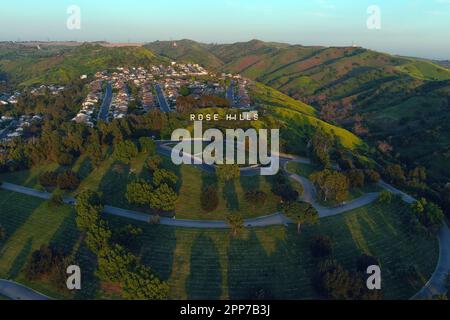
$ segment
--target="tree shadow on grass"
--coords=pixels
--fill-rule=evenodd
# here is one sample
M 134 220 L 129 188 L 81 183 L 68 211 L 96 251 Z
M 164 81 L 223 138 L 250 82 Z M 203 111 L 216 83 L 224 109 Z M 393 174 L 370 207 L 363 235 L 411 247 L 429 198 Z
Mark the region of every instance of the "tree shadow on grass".
M 12 264 L 10 269 L 8 273 L 8 277 L 9 279 L 13 279 L 17 277 L 27 262 L 27 257 L 31 254 L 33 238 L 31 237 L 27 239 L 27 240 Z
M 150 267 L 155 273 L 159 277 L 166 282 L 171 277 L 174 260 L 174 253 L 176 246 L 176 228 L 132 222 L 128 224 L 141 228 L 143 232 L 139 237 L 138 242 L 142 245 L 139 249 L 142 263 Z M 123 219 L 111 217 L 107 220 L 109 220 L 113 229 L 123 226 Z
M 190 273 L 186 283 L 186 290 L 188 295 L 188 299 L 195 300 L 216 300 L 220 299 L 222 291 L 222 277 L 218 251 L 211 238 L 203 234 L 196 238 L 192 246 L 190 265 Z
M 80 179 L 83 180 L 85 179 L 93 172 L 94 168 L 91 161 L 90 157 L 86 157 L 80 165 L 78 171 L 76 172 Z
M 269 257 L 259 241 L 254 231 L 251 231 L 248 239 L 244 239 L 234 238 L 230 240 L 230 244 L 228 252 L 228 275 L 229 297 L 232 300 L 242 300 L 255 299 L 260 292 L 264 292 L 265 297 L 271 298 L 274 270 L 269 262 Z
M 239 211 L 240 207 L 239 200 L 236 191 L 236 182 L 234 181 L 228 181 L 230 182 L 226 182 L 223 186 L 223 196 L 226 203 L 227 208 L 232 211 Z
M 121 207 L 127 208 L 128 204 L 125 198 L 127 188 L 127 184 L 132 181 L 136 180 L 136 176 L 130 173 L 130 166 L 119 162 L 114 162 L 102 178 L 101 183 L 100 181 L 99 189 L 102 193 L 106 204 Z
M 260 190 L 261 186 L 261 178 L 258 174 L 257 176 L 249 177 L 241 176 L 240 179 L 240 183 L 245 193 L 246 192 L 252 191 L 256 191 Z

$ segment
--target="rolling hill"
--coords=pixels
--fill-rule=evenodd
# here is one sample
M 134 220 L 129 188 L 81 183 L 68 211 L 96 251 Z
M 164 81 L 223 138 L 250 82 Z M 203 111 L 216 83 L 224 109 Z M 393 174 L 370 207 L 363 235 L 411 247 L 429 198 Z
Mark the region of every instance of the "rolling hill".
M 450 167 L 448 159 L 450 154 L 450 140 L 448 136 L 448 120 L 450 116 L 450 92 L 449 88 L 450 72 L 445 63 L 416 58 L 395 56 L 358 47 L 310 47 L 266 42 L 254 40 L 248 42 L 231 44 L 195 44 L 197 50 L 202 49 L 202 53 L 198 56 L 186 46 L 195 42 L 184 41 L 183 50 L 191 53 L 187 59 L 211 67 L 215 67 L 224 72 L 238 73 L 276 89 L 294 98 L 316 107 L 322 119 L 353 130 L 375 146 L 381 141 L 388 141 L 394 148 L 390 156 L 401 159 L 409 166 L 424 165 L 430 170 L 430 175 L 443 182 L 450 180 Z M 160 42 L 158 48 L 152 43 L 145 46 L 157 52 L 165 51 L 167 57 L 177 56 L 166 49 Z M 223 64 L 208 65 L 208 61 L 218 58 Z M 355 129 L 357 125 L 364 130 Z M 210 59 L 201 59 L 207 55 Z M 176 47 L 171 50 L 177 52 Z
M 23 86 L 41 83 L 51 83 L 64 84 L 78 77 L 83 74 L 91 74 L 99 71 L 118 66 L 144 66 L 152 63 L 167 62 L 164 58 L 157 56 L 145 48 L 141 47 L 107 47 L 96 44 L 85 44 L 78 46 L 50 46 L 42 48 L 12 44 L 4 44 L 0 46 L 0 74 L 14 84 L 18 84 Z

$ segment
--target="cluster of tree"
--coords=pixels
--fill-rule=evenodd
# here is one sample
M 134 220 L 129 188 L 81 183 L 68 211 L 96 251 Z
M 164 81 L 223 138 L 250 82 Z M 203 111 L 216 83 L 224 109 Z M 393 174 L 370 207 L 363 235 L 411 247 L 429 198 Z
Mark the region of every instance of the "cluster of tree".
M 425 234 L 429 236 L 436 236 L 439 232 L 444 224 L 444 215 L 442 209 L 437 205 L 423 198 L 411 205 L 412 213 L 410 217 L 410 226 L 417 232 Z
M 339 203 L 345 202 L 348 197 L 348 193 L 350 184 L 349 180 L 345 174 L 339 172 L 326 169 L 326 170 L 319 172 L 313 173 L 310 178 L 318 190 L 319 197 L 326 201 L 333 201 Z
M 129 141 L 124 141 L 120 142 L 115 146 L 113 154 L 113 158 L 118 161 L 127 164 L 129 164 L 133 158 L 135 158 L 138 154 L 138 150 L 136 146 L 133 142 L 128 140 Z
M 192 112 L 197 109 L 204 108 L 229 108 L 230 106 L 229 101 L 221 97 L 215 96 L 211 96 L 203 95 L 198 98 L 190 95 L 186 96 L 181 95 L 177 98 L 176 105 L 177 111 L 181 113 Z
M 281 172 L 278 174 L 273 178 L 272 189 L 271 191 L 276 195 L 280 197 L 283 203 L 289 203 L 297 201 L 299 197 L 299 192 L 293 188 L 293 187 L 288 178 L 284 173 Z
M 217 189 L 214 185 L 210 185 L 208 186 L 202 190 L 202 192 L 200 196 L 200 201 L 202 209 L 206 212 L 211 212 L 218 208 L 219 203 L 219 199 Z
M 378 183 L 381 179 L 381 178 L 380 174 L 376 171 L 371 169 L 362 170 L 364 169 L 351 169 L 343 172 L 348 179 L 350 188 L 361 188 L 365 186 L 365 185 L 374 184 Z
M 231 230 L 234 237 L 238 237 L 244 230 L 245 229 L 244 220 L 242 216 L 238 214 L 231 214 L 227 216 L 227 223 Z
M 303 202 L 293 201 L 291 202 L 287 202 L 283 204 L 282 209 L 284 215 L 294 223 L 297 224 L 297 233 L 300 234 L 301 230 L 301 226 L 305 224 L 318 224 L 320 217 L 317 211 L 311 204 Z
M 76 205 L 77 215 L 76 221 L 79 229 L 86 234 L 85 241 L 88 248 L 97 256 L 98 268 L 97 273 L 101 280 L 114 283 L 120 285 L 125 299 L 151 300 L 162 300 L 167 298 L 168 290 L 168 285 L 159 279 L 150 268 L 142 264 L 139 258 L 135 255 L 122 244 L 114 242 L 118 240 L 122 242 L 128 237 L 137 234 L 132 230 L 127 230 L 131 233 L 125 237 L 122 231 L 118 237 L 114 236 L 106 221 L 101 219 L 101 213 L 103 208 L 100 195 L 91 191 L 85 191 L 78 196 Z
M 118 159 L 126 162 L 137 153 L 136 146 L 132 146 L 128 140 L 139 139 L 139 144 L 141 151 L 152 153 L 154 146 L 148 138 L 140 139 L 139 138 L 152 136 L 169 137 L 174 128 L 183 127 L 176 115 L 166 115 L 156 110 L 140 116 L 132 115 L 124 119 L 116 119 L 109 123 L 99 122 L 95 128 L 91 128 L 83 124 L 77 124 L 71 121 L 57 120 L 46 116 L 42 125 L 35 137 L 31 139 L 17 138 L 4 145 L 6 152 L 0 153 L 0 171 L 11 171 L 27 169 L 34 165 L 51 162 L 64 166 L 68 166 L 81 155 L 86 155 L 90 157 L 94 166 L 98 166 L 103 160 L 105 156 L 105 150 L 112 146 Z
M 28 280 L 32 281 L 41 279 L 45 277 L 52 280 L 52 281 L 59 289 L 64 289 L 67 275 L 66 272 L 67 267 L 72 264 L 71 262 L 71 258 L 60 250 L 53 247 L 43 246 L 38 250 L 33 252 L 25 268 L 25 274 Z
M 311 139 L 310 144 L 312 152 L 312 158 L 321 164 L 326 168 L 331 167 L 330 153 L 335 145 L 335 141 L 333 136 L 323 130 L 317 130 Z
M 327 299 L 342 300 L 377 300 L 381 299 L 381 292 L 377 290 L 369 290 L 366 285 L 367 268 L 358 268 L 365 264 L 366 255 L 358 259 L 357 266 L 355 271 L 350 271 L 344 268 L 338 261 L 331 258 L 324 259 L 319 261 L 317 267 L 317 271 L 314 277 L 314 284 L 317 290 Z
M 250 190 L 245 193 L 245 197 L 246 201 L 254 207 L 259 206 L 263 206 L 265 203 L 267 199 L 267 195 L 264 191 L 258 190 Z
M 45 172 L 39 176 L 38 180 L 41 186 L 50 188 L 54 187 L 58 187 L 62 190 L 73 190 L 77 189 L 80 183 L 80 180 L 77 174 L 73 172 L 68 170 L 60 173 L 54 172 Z
M 155 158 L 159 156 L 154 156 L 149 159 L 149 163 L 152 167 L 152 180 L 151 182 L 141 179 L 132 182 L 127 185 L 127 191 L 125 196 L 129 203 L 141 206 L 147 206 L 156 211 L 162 211 L 166 212 L 175 210 L 175 204 L 178 198 L 178 195 L 175 189 L 179 179 L 176 174 L 168 170 L 159 168 L 159 159 Z

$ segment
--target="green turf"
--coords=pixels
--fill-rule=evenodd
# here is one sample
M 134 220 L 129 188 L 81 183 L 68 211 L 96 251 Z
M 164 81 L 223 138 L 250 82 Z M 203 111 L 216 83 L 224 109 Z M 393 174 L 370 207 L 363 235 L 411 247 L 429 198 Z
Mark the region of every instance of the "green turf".
M 322 170 L 321 166 L 313 164 L 311 164 L 295 163 L 292 162 L 287 165 L 288 172 L 292 173 L 297 174 L 304 177 L 309 178 L 311 174 L 315 172 L 320 171 Z
M 247 230 L 241 239 L 230 238 L 230 231 L 177 229 L 169 227 L 138 224 L 145 231 L 139 240 L 143 262 L 149 265 L 170 284 L 170 299 L 187 298 L 250 298 L 262 288 L 272 297 L 279 299 L 302 299 L 319 298 L 311 284 L 311 276 L 316 268 L 309 251 L 309 240 L 318 233 L 328 235 L 335 241 L 335 257 L 349 268 L 353 267 L 357 256 L 364 251 L 380 258 L 383 272 L 383 290 L 385 298 L 396 298 L 407 299 L 415 293 L 421 284 L 411 285 L 404 280 L 398 269 L 415 265 L 420 273 L 420 282 L 424 283 L 432 273 L 437 262 L 438 250 L 437 241 L 424 239 L 408 232 L 402 222 L 401 216 L 407 212 L 407 206 L 402 203 L 395 203 L 389 206 L 376 204 L 342 215 L 321 220 L 320 226 L 304 227 L 301 235 L 297 236 L 295 226 Z M 52 284 L 47 282 L 28 283 L 24 278 L 22 269 L 31 251 L 42 245 L 50 243 L 60 246 L 73 253 L 87 274 L 82 291 L 76 294 L 76 298 L 107 298 L 94 275 L 95 261 L 83 246 L 78 245 L 79 235 L 74 223 L 74 211 L 66 206 L 57 211 L 49 209 L 44 201 L 0 190 L 1 215 L 0 223 L 6 227 L 8 236 L 0 251 L 0 276 L 12 278 L 52 296 L 62 298 L 71 298 L 71 293 L 57 291 Z M 108 217 L 113 228 L 132 222 L 120 218 Z
M 383 276 L 383 294 L 386 299 L 408 299 L 425 283 L 434 270 L 438 256 L 437 240 L 426 240 L 409 233 L 402 222 L 401 215 L 407 213 L 407 206 L 402 203 L 396 203 L 390 206 L 375 204 L 343 215 L 322 220 L 319 226 L 305 228 L 301 235 L 297 236 L 295 227 L 274 227 L 247 231 L 243 239 L 232 239 L 228 231 L 174 229 L 169 227 L 140 225 L 144 230 L 142 238 L 142 253 L 144 262 L 148 264 L 170 283 L 170 297 L 174 299 L 183 299 L 187 298 L 204 299 L 224 298 L 241 299 L 252 298 L 257 290 L 263 289 L 273 297 L 279 299 L 304 299 L 319 298 L 311 284 L 311 278 L 315 268 L 315 263 L 310 255 L 309 242 L 312 237 L 318 234 L 329 235 L 335 242 L 335 257 L 349 268 L 354 268 L 356 257 L 363 252 L 375 255 L 381 260 Z M 398 270 L 412 265 L 416 266 L 420 274 L 419 282 L 414 285 L 407 282 Z M 121 223 L 119 219 L 114 218 L 115 223 Z

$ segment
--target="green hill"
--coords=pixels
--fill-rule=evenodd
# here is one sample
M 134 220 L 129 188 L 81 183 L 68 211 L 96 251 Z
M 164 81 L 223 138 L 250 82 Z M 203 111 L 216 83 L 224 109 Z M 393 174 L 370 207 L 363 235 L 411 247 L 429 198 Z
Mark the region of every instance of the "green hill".
M 34 47 L 18 46 L 5 46 L 0 45 L 0 73 L 12 82 L 23 85 L 31 85 L 39 83 L 53 83 L 64 84 L 78 77 L 83 74 L 92 74 L 98 71 L 119 66 L 144 66 L 152 63 L 165 61 L 164 59 L 155 55 L 147 49 L 142 47 L 122 47 L 110 48 L 99 45 L 86 44 L 76 47 L 68 48 L 46 48 L 40 50 Z

